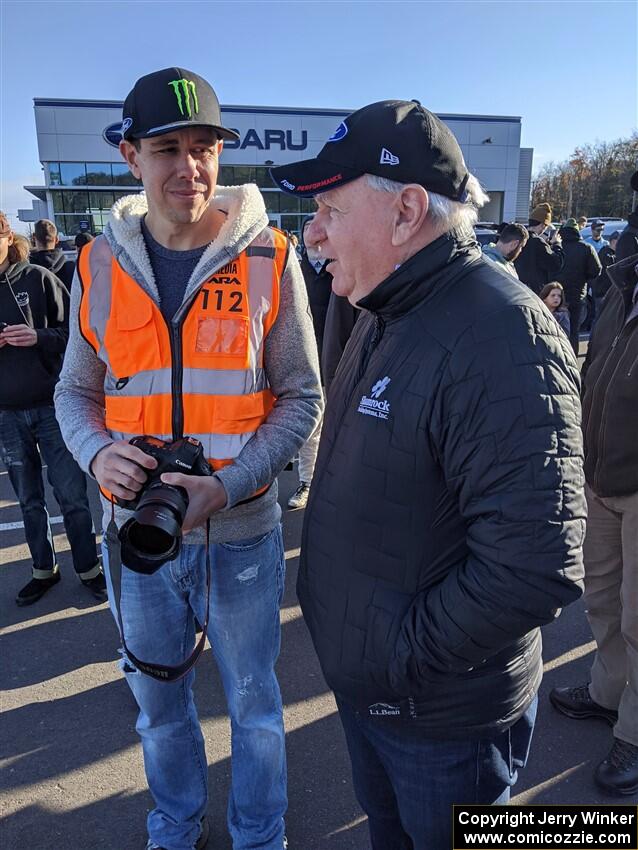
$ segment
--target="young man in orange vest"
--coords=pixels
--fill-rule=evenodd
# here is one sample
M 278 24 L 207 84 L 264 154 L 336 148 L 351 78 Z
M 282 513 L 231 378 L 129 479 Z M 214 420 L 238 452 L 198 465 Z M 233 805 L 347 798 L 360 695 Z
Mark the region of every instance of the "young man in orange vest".
M 274 671 L 280 640 L 278 609 L 283 589 L 284 565 L 276 476 L 312 432 L 320 416 L 321 398 L 316 350 L 303 280 L 294 251 L 280 232 L 269 228 L 263 199 L 254 185 L 225 188 L 216 186 L 222 142 L 238 135 L 222 125 L 218 100 L 211 86 L 196 74 L 173 67 L 140 78 L 124 103 L 121 151 L 133 174 L 143 182 L 145 194 L 119 200 L 105 233 L 82 250 L 74 286 L 68 354 L 56 395 L 57 412 L 65 438 L 80 465 L 95 476 L 104 494 L 107 568 L 110 600 L 124 643 L 123 669 L 140 708 L 139 725 L 148 782 L 156 804 L 148 817 L 148 850 L 192 850 L 206 845 L 207 762 L 192 693 L 193 673 L 185 660 L 195 643 L 195 616 L 206 628 L 223 680 L 231 720 L 233 777 L 227 820 L 235 849 L 283 850 L 286 773 L 281 697 Z M 168 469 L 186 468 L 197 445 L 208 462 L 199 476 L 164 471 L 157 458 L 176 457 Z M 128 442 L 140 434 L 155 438 L 141 447 Z M 143 496 L 134 518 L 120 503 L 136 503 Z M 184 535 L 178 557 L 180 521 Z

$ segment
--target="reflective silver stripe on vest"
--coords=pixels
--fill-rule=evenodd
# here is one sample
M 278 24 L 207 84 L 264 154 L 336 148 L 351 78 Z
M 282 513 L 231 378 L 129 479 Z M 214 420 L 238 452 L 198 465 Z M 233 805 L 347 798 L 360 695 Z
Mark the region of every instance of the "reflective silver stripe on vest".
M 149 396 L 171 393 L 171 368 L 138 372 L 125 382 L 118 379 L 109 372 L 105 377 L 104 388 L 105 395 L 114 396 Z M 216 384 L 215 395 L 224 395 L 235 396 L 256 393 L 268 388 L 265 370 L 261 367 L 253 374 L 252 370 L 215 370 L 215 378 Z M 210 395 L 210 370 L 202 369 L 184 368 L 182 393 L 197 395 Z M 216 385 L 219 380 L 219 389 Z
M 251 320 L 250 337 L 250 365 L 252 369 L 263 367 L 264 321 L 273 305 L 273 291 L 275 262 L 271 256 L 260 255 L 259 250 L 255 253 L 250 253 L 251 249 L 269 249 L 269 253 L 275 249 L 275 234 L 270 228 L 266 228 L 253 241 L 247 250 L 247 254 L 249 274 L 249 294 Z
M 100 345 L 98 356 L 107 366 L 110 372 L 110 364 L 107 352 L 103 344 L 106 325 L 111 309 L 111 295 L 112 291 L 111 278 L 113 256 L 106 238 L 102 236 L 97 238 L 91 247 L 89 255 L 89 266 L 92 283 L 89 293 L 89 324 Z
M 202 443 L 205 457 L 219 460 L 236 458 L 255 432 L 249 432 L 241 434 L 188 434 Z M 140 435 L 111 430 L 110 434 L 114 440 L 129 440 L 133 437 Z M 169 442 L 172 438 L 170 434 L 158 435 L 153 436 Z

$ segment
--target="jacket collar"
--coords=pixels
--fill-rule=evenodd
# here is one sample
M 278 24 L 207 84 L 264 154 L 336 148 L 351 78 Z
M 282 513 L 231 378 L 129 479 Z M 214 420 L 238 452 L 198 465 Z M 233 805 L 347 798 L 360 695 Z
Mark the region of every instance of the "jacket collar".
M 397 317 L 406 313 L 436 290 L 441 283 L 447 280 L 446 272 L 452 264 L 458 262 L 463 263 L 480 259 L 481 252 L 472 231 L 463 231 L 444 234 L 412 256 L 370 293 L 358 302 L 357 306 L 388 318 Z
M 218 186 L 212 203 L 226 212 L 226 220 L 216 237 L 207 247 L 194 270 L 186 290 L 187 296 L 218 268 L 237 257 L 257 236 L 269 224 L 263 199 L 257 187 L 253 183 L 240 186 L 228 187 Z M 114 257 L 159 303 L 159 296 L 140 223 L 148 210 L 146 195 L 142 193 L 124 197 L 115 204 L 111 212 L 111 218 L 104 232 Z
M 608 267 L 606 271 L 609 277 L 625 298 L 633 297 L 637 282 L 636 272 L 635 270 L 638 263 L 638 254 L 634 254 Z

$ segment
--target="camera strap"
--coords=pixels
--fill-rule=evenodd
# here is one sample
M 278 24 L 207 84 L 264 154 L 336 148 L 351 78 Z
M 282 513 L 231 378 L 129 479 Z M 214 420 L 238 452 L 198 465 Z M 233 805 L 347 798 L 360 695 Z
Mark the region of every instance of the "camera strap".
M 211 579 L 210 546 L 210 519 L 206 525 L 206 611 L 201 636 L 192 653 L 180 665 L 172 666 L 142 661 L 135 656 L 127 646 L 124 634 L 124 628 L 120 605 L 121 599 L 122 568 L 121 545 L 115 520 L 114 503 L 111 502 L 111 518 L 108 524 L 105 537 L 107 546 L 109 571 L 114 593 L 114 602 L 123 648 L 131 663 L 141 672 L 159 681 L 166 682 L 174 682 L 186 676 L 194 667 L 205 646 L 209 618 Z

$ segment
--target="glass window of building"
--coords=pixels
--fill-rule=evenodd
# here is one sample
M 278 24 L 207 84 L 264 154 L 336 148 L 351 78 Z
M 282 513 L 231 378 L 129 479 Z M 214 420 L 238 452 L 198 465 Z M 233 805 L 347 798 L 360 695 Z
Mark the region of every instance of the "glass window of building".
M 86 163 L 87 181 L 87 185 L 112 185 L 111 163 Z
M 299 236 L 301 232 L 301 227 L 304 217 L 297 215 L 282 215 L 280 218 L 280 229 L 296 233 Z
M 110 210 L 114 202 L 114 197 L 113 192 L 107 191 L 94 191 L 89 193 L 89 203 L 92 211 L 99 210 Z
M 80 232 L 81 232 L 80 223 L 82 221 L 88 221 L 91 232 L 94 232 L 92 228 L 92 217 L 86 214 L 84 215 L 55 215 L 55 222 L 59 232 L 67 236 L 73 236 Z
M 266 167 L 256 167 L 255 172 L 256 170 L 255 180 L 258 187 L 268 189 L 272 189 L 274 185 L 269 173 L 269 169 Z
M 263 195 L 267 211 L 271 213 L 279 213 L 279 205 L 280 193 L 276 191 L 274 192 L 264 192 Z
M 52 191 L 51 194 L 53 204 L 53 208 L 55 213 L 64 213 L 63 196 L 64 192 L 58 191 Z
M 86 185 L 86 170 L 85 163 L 69 162 L 60 162 L 61 184 L 65 186 L 71 186 Z
M 124 163 L 113 163 L 111 164 L 113 179 L 113 184 L 118 185 L 134 186 L 139 185 L 140 181 L 137 180 L 129 170 L 128 166 Z
M 64 201 L 65 205 L 65 212 L 70 213 L 87 213 L 89 208 L 89 203 L 88 192 L 84 191 L 84 192 L 66 192 Z
M 58 162 L 51 162 L 46 164 L 47 169 L 48 173 L 48 184 L 51 186 L 61 186 L 60 163 Z
M 280 212 L 293 212 L 298 213 L 300 210 L 299 198 L 284 193 L 280 193 Z

